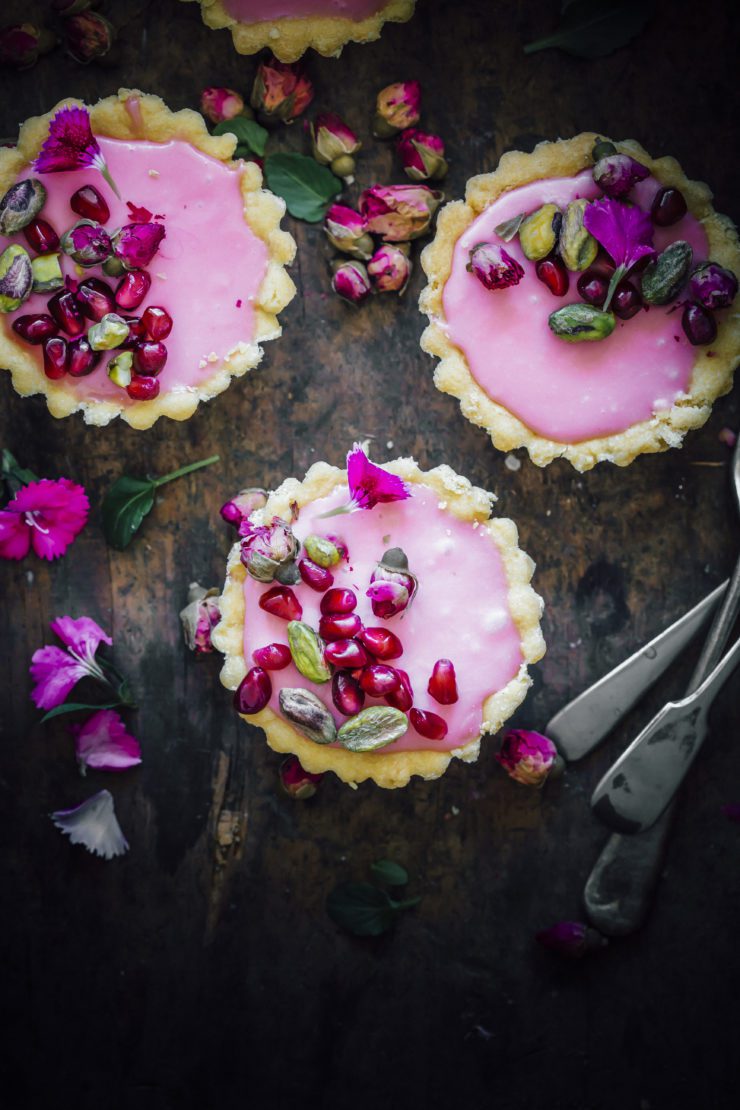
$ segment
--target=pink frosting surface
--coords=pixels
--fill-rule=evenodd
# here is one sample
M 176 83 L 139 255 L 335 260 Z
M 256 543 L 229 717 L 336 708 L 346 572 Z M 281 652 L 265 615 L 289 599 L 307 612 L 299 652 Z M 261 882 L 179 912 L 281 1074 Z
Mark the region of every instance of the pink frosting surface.
M 388 0 L 224 0 L 224 7 L 229 15 L 242 22 L 257 22 L 285 18 L 315 16 L 330 16 L 347 18 L 356 21 L 360 21 L 379 11 Z
M 576 289 L 577 275 L 570 274 L 570 292 L 557 299 L 537 277 L 534 264 L 526 259 L 516 238 L 504 246 L 507 252 L 523 264 L 526 273 L 518 285 L 490 292 L 466 268 L 471 248 L 483 241 L 502 243 L 493 230 L 499 223 L 552 202 L 562 208 L 578 197 L 592 199 L 600 195 L 589 169 L 573 178 L 540 180 L 503 194 L 466 229 L 454 248 L 452 269 L 442 294 L 447 334 L 465 355 L 473 377 L 489 397 L 503 406 L 539 435 L 561 442 L 573 443 L 620 432 L 669 408 L 688 386 L 696 354 L 681 330 L 680 311 L 669 311 L 673 306 L 653 307 L 621 322 L 607 340 L 572 345 L 553 335 L 548 326 L 548 315 L 557 308 L 580 299 Z M 690 242 L 696 263 L 707 258 L 707 240 L 701 224 L 690 213 L 670 228 L 655 228 L 654 245 L 659 251 L 678 238 Z M 651 176 L 633 188 L 629 198 L 647 211 L 660 183 Z
M 352 588 L 358 599 L 357 613 L 366 627 L 381 626 L 393 630 L 404 646 L 403 656 L 389 663 L 408 672 L 414 694 L 414 706 L 441 715 L 449 723 L 446 739 L 436 742 L 420 737 L 410 724 L 407 734 L 381 751 L 432 749 L 447 750 L 461 746 L 479 735 L 482 722 L 482 703 L 487 695 L 504 687 L 517 673 L 522 661 L 519 633 L 509 611 L 507 581 L 500 553 L 486 532 L 439 509 L 439 494 L 427 487 L 413 484 L 411 499 L 321 520 L 318 515 L 349 500 L 346 486 L 304 508 L 292 530 L 300 540 L 310 533 L 340 536 L 349 547 L 349 560 L 332 568 L 335 586 Z M 410 570 L 419 578 L 417 595 L 408 610 L 386 621 L 374 616 L 366 593 L 373 570 L 387 548 L 401 547 L 408 557 Z M 244 587 L 245 605 L 244 658 L 248 667 L 253 666 L 252 650 L 273 642 L 287 644 L 287 622 L 260 609 L 258 598 L 271 587 L 247 576 Z M 333 706 L 330 683 L 312 684 L 292 664 L 284 670 L 270 672 L 273 685 L 272 709 L 279 715 L 278 692 L 283 687 L 311 688 L 333 713 L 338 726 L 346 720 Z M 440 706 L 426 691 L 434 663 L 441 658 L 451 658 L 456 670 L 459 700 L 451 706 Z M 293 588 L 303 608 L 303 620 L 317 631 L 322 595 L 301 583 Z M 365 705 L 385 704 L 382 700 L 367 698 Z
M 124 141 L 99 137 L 98 142 L 123 199 L 119 200 L 97 170 L 84 170 L 41 175 L 49 196 L 40 216 L 50 222 L 60 236 L 80 218 L 68 205 L 71 195 L 84 184 L 92 184 L 104 197 L 112 213 L 105 226 L 110 232 L 132 221 L 126 202 L 149 209 L 153 215 L 163 215 L 166 236 L 147 270 L 153 283 L 141 307 L 123 315 L 140 315 L 148 305 L 163 306 L 173 318 L 173 330 L 167 338 L 168 361 L 159 376 L 161 393 L 192 390 L 214 373 L 223 358 L 240 342 L 251 343 L 254 330 L 254 302 L 267 268 L 268 248 L 245 222 L 239 179 L 241 173 L 180 140 L 160 144 L 144 141 Z M 57 383 L 79 396 L 131 404 L 126 391 L 109 380 L 105 368 L 112 351 L 88 377 L 74 379 L 67 376 Z M 50 294 L 32 296 L 13 316 L 45 311 Z M 82 275 L 102 278 L 114 289 L 119 279 L 107 278 L 99 267 L 91 267 Z M 74 262 L 62 255 L 64 273 L 81 280 Z M 36 352 L 42 367 L 41 347 L 27 347 Z M 27 245 L 21 232 L 13 240 Z M 31 170 L 21 176 L 34 176 Z

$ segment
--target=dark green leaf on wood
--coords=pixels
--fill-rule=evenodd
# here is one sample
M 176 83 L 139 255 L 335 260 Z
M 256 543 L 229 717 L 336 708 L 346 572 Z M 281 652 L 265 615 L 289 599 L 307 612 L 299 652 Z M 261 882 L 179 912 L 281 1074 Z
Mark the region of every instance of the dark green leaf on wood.
M 124 475 L 113 484 L 105 496 L 102 505 L 102 518 L 104 534 L 109 545 L 119 550 L 125 549 L 131 541 L 153 506 L 156 488 L 155 482 L 149 479 L 140 479 Z
M 330 203 L 343 190 L 342 182 L 327 168 L 318 164 L 313 158 L 297 153 L 275 153 L 268 156 L 265 161 L 265 176 L 270 189 L 285 200 L 289 213 L 296 218 L 311 222 L 318 222 L 322 220 Z
M 236 117 L 217 124 L 213 130 L 213 135 L 234 134 L 237 139 L 236 157 L 244 157 L 251 153 L 264 157 L 269 132 L 254 120 L 247 119 L 243 117 Z
M 118 701 L 100 704 L 80 703 L 64 703 L 55 707 L 47 712 L 41 719 L 39 723 L 44 723 L 58 716 L 78 711 L 87 711 L 92 710 L 97 711 L 114 708 L 121 703 Z
M 372 864 L 370 869 L 374 879 L 388 886 L 402 886 L 407 884 L 409 876 L 405 868 L 391 860 L 386 859 L 382 859 Z
M 567 0 L 563 5 L 560 25 L 553 34 L 525 45 L 524 52 L 528 54 L 548 48 L 559 48 L 578 57 L 593 59 L 607 55 L 627 44 L 643 29 L 652 13 L 653 0 Z

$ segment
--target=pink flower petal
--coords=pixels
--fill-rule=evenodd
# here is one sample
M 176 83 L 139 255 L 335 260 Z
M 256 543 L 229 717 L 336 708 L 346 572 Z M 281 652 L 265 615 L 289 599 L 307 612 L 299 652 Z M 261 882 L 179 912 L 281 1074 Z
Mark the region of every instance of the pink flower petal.
M 100 169 L 105 165 L 99 146 L 92 133 L 89 112 L 84 108 L 77 106 L 67 106 L 56 113 L 49 125 L 49 133 L 34 164 L 34 169 L 40 173 L 50 173 L 92 167 Z
M 2 510 L 0 514 L 0 558 L 19 560 L 24 558 L 29 552 L 31 544 L 31 529 L 21 514 L 15 511 Z
M 642 256 L 655 254 L 653 243 L 653 226 L 650 216 L 638 207 L 607 199 L 594 201 L 586 206 L 584 213 L 584 226 L 597 241 L 602 245 L 612 258 L 616 266 L 624 266 L 629 270 Z
M 54 646 L 47 646 L 37 650 L 33 655 L 30 670 L 31 676 L 36 684 L 30 696 L 39 709 L 48 710 L 62 704 L 70 691 L 79 681 L 89 673 L 88 668 L 58 647 Z
M 352 501 L 355 507 L 372 509 L 376 504 L 408 499 L 410 492 L 403 480 L 371 462 L 359 444 L 355 444 L 352 451 L 347 455 L 347 464 L 348 482 Z
M 85 801 L 75 808 L 53 812 L 50 816 L 56 827 L 70 837 L 71 844 L 82 844 L 92 853 L 108 859 L 124 854 L 130 848 L 115 817 L 113 798 L 108 790 L 102 790 Z
M 50 560 L 61 556 L 85 525 L 89 511 L 89 502 L 84 488 L 64 477 L 57 480 L 44 479 L 30 483 L 20 489 L 6 507 L 6 512 L 18 513 L 29 531 L 29 538 L 37 555 Z
M 112 640 L 100 627 L 95 621 L 88 617 L 74 618 L 67 616 L 60 616 L 50 623 L 50 628 L 66 646 L 78 655 L 84 657 L 93 658 L 101 642 L 112 645 Z
M 126 732 L 124 722 L 114 710 L 99 710 L 81 725 L 74 725 L 69 728 L 75 739 L 76 755 L 84 775 L 87 766 L 98 770 L 117 771 L 126 769 L 141 763 L 141 748 L 136 738 Z

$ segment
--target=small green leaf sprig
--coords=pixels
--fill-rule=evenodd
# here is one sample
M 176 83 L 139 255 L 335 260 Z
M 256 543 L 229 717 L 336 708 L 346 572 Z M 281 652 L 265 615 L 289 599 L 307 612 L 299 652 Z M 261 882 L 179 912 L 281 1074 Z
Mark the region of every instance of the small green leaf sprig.
M 387 859 L 381 859 L 371 865 L 370 872 L 376 883 L 362 882 L 343 882 L 334 887 L 327 897 L 326 904 L 327 913 L 333 922 L 348 932 L 361 937 L 379 936 L 391 929 L 400 914 L 418 904 L 421 900 L 419 896 L 400 900 L 393 897 L 386 888 L 397 889 L 406 885 L 409 879 L 407 871 L 399 864 Z
M 221 456 L 215 455 L 208 458 L 182 467 L 164 476 L 157 478 L 140 478 L 124 475 L 117 479 L 105 495 L 102 504 L 102 518 L 104 535 L 109 545 L 118 550 L 123 550 L 129 545 L 141 526 L 145 518 L 153 508 L 156 492 L 162 486 L 183 476 L 218 462 Z
M 558 48 L 577 57 L 592 59 L 603 57 L 626 45 L 642 31 L 652 14 L 654 5 L 652 0 L 564 0 L 561 7 L 561 23 L 554 33 L 524 46 L 524 53 L 529 54 L 551 48 Z

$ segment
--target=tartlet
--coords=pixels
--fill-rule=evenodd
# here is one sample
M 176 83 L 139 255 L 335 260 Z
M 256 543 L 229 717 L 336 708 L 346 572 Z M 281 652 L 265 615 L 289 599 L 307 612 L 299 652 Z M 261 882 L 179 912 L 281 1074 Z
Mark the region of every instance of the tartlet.
M 324 56 L 337 56 L 348 42 L 366 43 L 379 38 L 384 22 L 404 22 L 412 17 L 416 0 L 283 0 L 279 4 L 273 0 L 200 0 L 203 21 L 213 29 L 228 28 L 231 32 L 235 49 L 241 54 L 253 54 L 268 46 L 281 62 L 291 62 L 300 58 L 311 47 Z
M 138 308 L 111 307 L 128 320 L 140 320 L 147 307 L 163 307 L 172 319 L 171 333 L 164 338 L 167 362 L 158 374 L 159 392 L 153 399 L 137 400 L 107 375 L 108 364 L 120 350 L 105 350 L 99 364 L 87 376 L 50 379 L 45 373 L 42 345 L 30 345 L 12 326 L 19 317 L 48 313 L 49 293 L 33 293 L 17 310 L 0 314 L 0 366 L 11 371 L 15 390 L 23 396 L 44 393 L 50 413 L 61 418 L 81 410 L 88 424 L 104 425 L 119 415 L 134 428 L 147 429 L 162 415 L 181 421 L 192 416 L 199 403 L 224 391 L 232 381 L 257 365 L 262 356 L 261 343 L 281 335 L 277 315 L 293 298 L 296 288 L 284 268 L 295 256 L 295 242 L 279 225 L 285 210 L 284 201 L 262 187 L 261 172 L 254 162 L 233 163 L 234 136 L 210 136 L 201 115 L 191 110 L 171 111 L 159 97 L 124 89 L 87 109 L 77 100 L 64 100 L 46 115 L 27 120 L 20 129 L 17 148 L 0 150 L 0 198 L 18 181 L 28 178 L 39 180 L 48 194 L 40 215 L 60 238 L 81 218 L 69 201 L 82 188 L 95 190 L 109 213 L 103 229 L 113 237 L 116 229 L 145 219 L 164 228 L 164 236 L 142 279 L 151 283 Z M 90 124 L 120 198 L 96 168 L 40 173 L 32 167 L 50 133 L 50 124 L 74 106 L 88 112 Z M 73 289 L 93 277 L 115 292 L 122 275 L 110 276 L 99 266 L 82 267 L 65 253 L 60 253 L 61 271 Z M 33 256 L 26 229 L 0 238 L 0 250 L 17 243 Z
M 509 519 L 489 519 L 494 497 L 443 465 L 423 473 L 411 458 L 386 463 L 381 470 L 404 481 L 409 497 L 342 515 L 335 512 L 348 501 L 347 473 L 322 462 L 311 467 L 303 481 L 288 478 L 242 528 L 248 549 L 256 530 L 289 521 L 296 544 L 298 567 L 314 549 L 316 536 L 331 537 L 340 558 L 329 566 L 333 583 L 318 582 L 302 568 L 299 583 L 288 587 L 255 579 L 245 570 L 244 549 L 238 542 L 231 550 L 221 600 L 221 620 L 213 634 L 213 644 L 225 654 L 221 683 L 237 693 L 264 661 L 263 647 L 277 644 L 284 656 L 297 621 L 314 654 L 313 662 L 268 669 L 270 689 L 245 719 L 263 728 L 271 748 L 296 755 L 307 772 L 332 771 L 350 786 L 369 779 L 386 789 L 404 786 L 414 774 L 429 780 L 442 775 L 454 757 L 470 763 L 478 758 L 481 735 L 497 731 L 523 700 L 531 683 L 527 668 L 541 658 L 545 649 L 539 622 L 543 603 L 529 584 L 535 564 L 518 546 L 517 528 Z M 282 691 L 306 690 L 321 701 L 329 729 L 319 744 L 283 714 Z M 370 707 L 390 705 L 399 737 L 372 750 L 352 750 L 355 723 Z M 394 575 L 376 564 L 399 566 L 399 548 L 407 560 L 407 571 L 419 581 L 416 592 L 409 586 L 411 601 L 390 605 L 365 594 L 370 587 Z M 400 676 L 401 687 L 386 698 L 372 692 L 386 689 L 387 669 Z M 274 593 L 285 597 L 292 591 L 292 611 L 274 615 Z M 357 644 L 366 649 L 364 662 L 356 653 Z M 449 702 L 451 681 L 458 700 Z M 339 740 L 331 741 L 334 728 L 339 729 Z
M 594 149 L 599 142 L 640 163 L 642 178 L 615 201 L 625 209 L 639 207 L 646 216 L 668 188 L 683 196 L 688 212 L 669 226 L 654 226 L 654 246 L 659 253 L 676 240 L 689 242 L 692 269 L 707 260 L 740 274 L 740 250 L 733 222 L 714 211 L 707 185 L 689 180 L 673 157 L 654 159 L 635 141 L 613 143 L 589 132 L 571 139 L 540 143 L 532 153 L 504 153 L 496 171 L 469 179 L 465 201 L 449 203 L 440 213 L 435 237 L 421 255 L 428 282 L 420 297 L 420 308 L 431 321 L 422 336 L 422 349 L 440 360 L 434 372 L 437 388 L 458 398 L 464 417 L 489 432 L 495 446 L 506 451 L 525 446 L 535 464 L 543 466 L 562 456 L 581 472 L 604 460 L 625 466 L 639 455 L 681 445 L 686 432 L 705 423 L 715 399 L 729 390 L 740 347 L 740 320 L 736 307 L 723 307 L 716 315 L 716 337 L 706 346 L 693 346 L 681 325 L 687 285 L 666 304 L 654 304 L 629 319 L 617 319 L 613 333 L 598 342 L 567 343 L 551 329 L 550 315 L 562 305 L 578 301 L 580 270 L 567 271 L 558 252 L 562 250 L 562 222 L 549 261 L 566 273 L 570 292 L 556 296 L 537 272 L 536 249 L 525 254 L 510 222 L 552 206 L 562 214 L 574 200 L 605 200 L 594 178 Z M 486 289 L 472 270 L 471 252 L 481 243 L 498 245 L 523 272 L 509 288 Z M 601 249 L 594 264 L 607 278 L 614 261 Z M 640 266 L 626 276 L 637 289 L 637 305 L 644 276 Z

